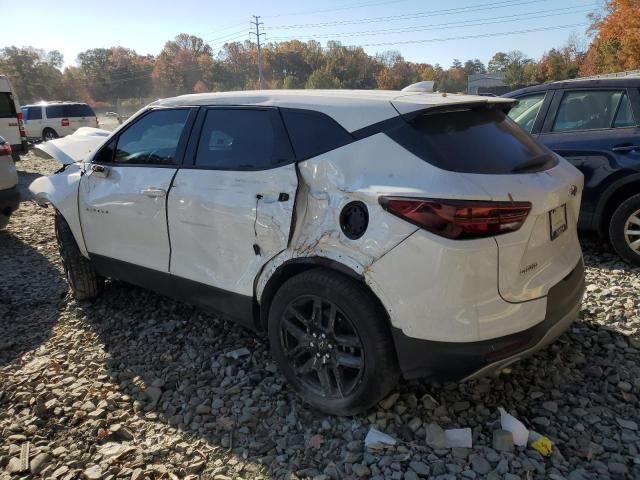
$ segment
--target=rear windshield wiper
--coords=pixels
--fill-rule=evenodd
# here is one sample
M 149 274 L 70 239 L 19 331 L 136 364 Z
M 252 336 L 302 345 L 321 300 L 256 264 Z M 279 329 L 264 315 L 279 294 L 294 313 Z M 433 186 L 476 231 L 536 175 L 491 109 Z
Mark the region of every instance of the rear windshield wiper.
M 555 165 L 554 158 L 552 155 L 547 154 L 543 154 L 532 158 L 528 160 L 524 163 L 517 166 L 512 170 L 512 173 L 522 173 L 539 171 L 541 170 L 550 168 Z

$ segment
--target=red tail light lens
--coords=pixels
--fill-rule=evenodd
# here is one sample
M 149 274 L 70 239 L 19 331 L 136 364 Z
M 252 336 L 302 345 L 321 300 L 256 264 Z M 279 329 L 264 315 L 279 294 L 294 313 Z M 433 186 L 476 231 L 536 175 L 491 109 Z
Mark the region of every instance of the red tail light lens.
M 26 130 L 25 132 L 24 125 L 23 116 L 22 112 L 18 112 L 17 115 L 18 122 L 20 134 L 21 138 L 26 138 Z
M 67 127 L 71 124 L 70 123 L 68 118 L 63 118 L 61 121 L 61 126 L 63 127 Z
M 379 201 L 382 207 L 387 211 L 435 234 L 451 239 L 472 239 L 490 237 L 516 231 L 520 228 L 526 219 L 531 209 L 531 202 L 501 202 L 433 199 L 395 197 L 381 197 Z

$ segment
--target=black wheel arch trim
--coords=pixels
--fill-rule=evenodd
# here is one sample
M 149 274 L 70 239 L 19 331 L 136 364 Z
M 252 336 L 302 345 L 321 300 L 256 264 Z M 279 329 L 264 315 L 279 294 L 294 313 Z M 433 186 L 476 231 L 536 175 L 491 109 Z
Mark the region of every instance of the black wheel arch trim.
M 605 189 L 600 196 L 600 200 L 598 203 L 592 218 L 591 229 L 603 234 L 602 229 L 603 216 L 609 200 L 622 188 L 631 183 L 640 182 L 640 173 L 632 173 L 620 179 L 616 180 Z

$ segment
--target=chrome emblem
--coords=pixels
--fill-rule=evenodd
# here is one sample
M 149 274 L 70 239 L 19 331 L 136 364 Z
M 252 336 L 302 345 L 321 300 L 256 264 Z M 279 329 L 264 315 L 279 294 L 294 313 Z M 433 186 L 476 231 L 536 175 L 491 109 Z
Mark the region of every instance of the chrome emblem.
M 571 196 L 576 196 L 578 192 L 578 187 L 575 185 L 571 185 L 569 192 Z

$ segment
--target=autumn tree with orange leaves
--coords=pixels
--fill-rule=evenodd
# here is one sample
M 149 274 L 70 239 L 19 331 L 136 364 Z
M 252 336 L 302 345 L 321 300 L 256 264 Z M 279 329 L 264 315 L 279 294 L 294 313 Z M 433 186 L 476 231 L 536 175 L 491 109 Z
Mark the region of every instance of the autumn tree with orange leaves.
M 580 75 L 588 75 L 617 72 L 628 70 L 640 69 L 640 0 L 608 0 L 603 15 L 596 15 L 592 16 L 593 23 L 590 30 L 595 33 L 594 39 L 588 50 L 580 70 Z

